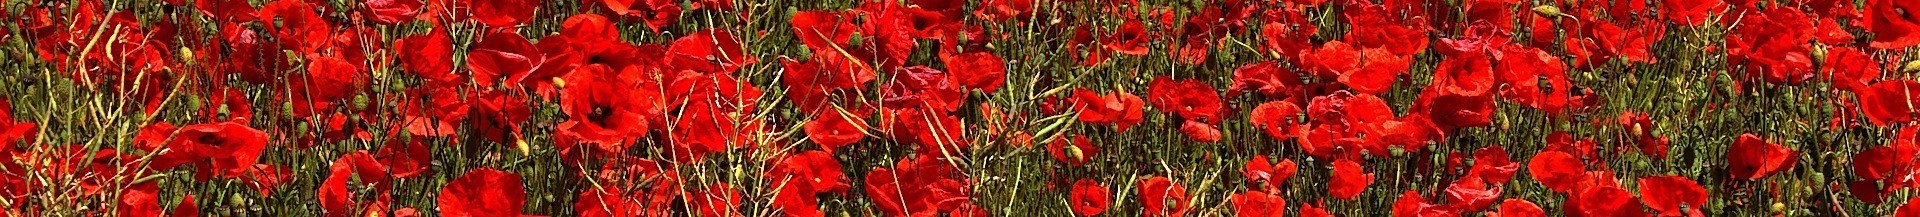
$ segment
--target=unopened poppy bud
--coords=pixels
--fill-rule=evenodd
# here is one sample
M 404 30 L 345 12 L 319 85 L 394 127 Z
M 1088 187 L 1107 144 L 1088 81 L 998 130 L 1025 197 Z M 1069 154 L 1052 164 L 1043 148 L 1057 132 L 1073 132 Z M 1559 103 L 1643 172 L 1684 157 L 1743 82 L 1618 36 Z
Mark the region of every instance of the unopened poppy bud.
M 530 145 L 523 139 L 516 139 L 515 143 L 516 147 L 523 155 L 525 154 L 529 154 L 530 152 Z
M 1072 145 L 1068 145 L 1064 148 L 1066 148 L 1068 156 L 1072 159 L 1081 160 L 1085 160 L 1085 156 L 1084 151 L 1076 146 Z
M 1543 5 L 1541 6 L 1533 7 L 1531 10 L 1542 15 L 1550 17 L 1555 17 L 1566 16 L 1558 7 L 1550 5 Z
M 228 198 L 229 200 L 229 204 L 241 205 L 245 205 L 248 201 L 242 194 L 238 193 L 233 193 L 235 194 L 231 194 Z
M 204 105 L 201 99 L 197 97 L 186 97 L 186 107 L 191 110 L 200 108 Z
M 1811 55 L 1814 61 L 1819 61 L 1823 63 L 1826 60 L 1827 50 L 1825 47 L 1819 48 L 1811 49 Z
M 746 177 L 745 173 L 741 167 L 736 166 L 730 169 L 731 177 L 736 180 L 744 180 L 747 178 Z
M 1786 204 L 1777 202 L 1772 204 L 1771 209 L 1772 211 L 1777 213 L 1784 212 L 1786 207 Z
M 353 108 L 357 110 L 362 110 L 366 109 L 371 100 L 366 95 L 362 94 L 360 95 L 355 95 L 353 99 Z
M 183 47 L 178 50 L 178 54 L 181 59 L 191 62 L 194 58 L 194 53 L 191 49 L 184 47 Z
M 1902 68 L 1902 71 L 1907 72 L 1913 72 L 1920 71 L 1920 60 L 1913 60 L 1915 61 L 1910 61 L 1905 64 Z
M 551 81 L 555 88 L 565 88 L 567 84 L 567 82 L 563 79 L 559 77 L 555 77 L 551 79 Z

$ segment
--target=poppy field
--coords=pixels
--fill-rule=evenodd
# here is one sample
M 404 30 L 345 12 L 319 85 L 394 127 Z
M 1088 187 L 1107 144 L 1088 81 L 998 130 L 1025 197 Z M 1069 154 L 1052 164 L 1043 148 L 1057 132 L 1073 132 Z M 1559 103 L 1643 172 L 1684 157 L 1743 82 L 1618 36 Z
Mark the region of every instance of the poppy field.
M 0 0 L 0 185 L 0 211 L 10 216 L 1504 216 L 1920 216 L 1920 48 L 1920 0 L 447 0 Z

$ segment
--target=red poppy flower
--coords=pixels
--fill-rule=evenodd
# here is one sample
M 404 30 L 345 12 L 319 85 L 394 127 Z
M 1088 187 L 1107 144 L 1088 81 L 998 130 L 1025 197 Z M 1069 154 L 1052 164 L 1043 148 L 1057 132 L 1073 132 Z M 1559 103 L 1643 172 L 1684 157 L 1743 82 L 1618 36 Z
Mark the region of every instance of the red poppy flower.
M 892 79 L 884 86 L 881 92 L 881 104 L 888 108 L 922 108 L 940 111 L 951 111 L 956 110 L 964 104 L 966 94 L 959 84 L 951 79 L 948 73 L 943 72 L 922 66 L 901 67 L 894 72 Z
M 1635 63 L 1653 63 L 1658 60 L 1652 57 L 1651 44 L 1665 36 L 1663 24 L 1659 23 L 1644 24 L 1640 26 L 1622 27 L 1613 22 L 1599 21 L 1590 21 L 1587 30 L 1591 32 L 1590 38 L 1598 44 L 1605 56 Z
M 292 177 L 291 170 L 282 166 L 266 164 L 256 164 L 251 167 L 246 176 L 243 176 L 241 181 L 251 187 L 258 191 L 264 196 L 271 196 L 274 189 L 278 187 L 282 184 L 289 183 Z
M 1142 108 L 1144 104 L 1141 98 L 1131 93 L 1116 91 L 1105 95 L 1101 95 L 1085 89 L 1076 89 L 1073 95 L 1076 102 L 1073 106 L 1077 120 L 1091 124 L 1114 124 L 1117 131 L 1123 132 L 1144 120 Z
M 1543 210 L 1533 203 L 1522 199 L 1506 199 L 1500 206 L 1498 214 L 1499 217 L 1544 217 L 1546 216 Z
M 1881 77 L 1882 67 L 1869 55 L 1857 49 L 1849 47 L 1835 47 L 1827 50 L 1826 58 L 1821 67 L 1823 77 L 1832 79 L 1835 88 L 1845 91 L 1856 92 L 1865 91 L 1873 81 Z
M 1920 104 L 1920 97 L 1916 97 L 1913 93 L 1920 93 L 1920 82 L 1908 80 L 1890 80 L 1876 83 L 1868 87 L 1858 95 L 1860 109 L 1864 112 L 1866 117 L 1875 125 L 1888 126 L 1897 123 L 1903 123 L 1913 121 L 1916 110 L 1920 110 L 1920 107 L 1915 107 L 1916 104 Z
M 442 29 L 433 29 L 424 34 L 418 34 L 399 39 L 394 42 L 394 50 L 407 51 L 401 52 L 398 56 L 406 70 L 427 80 L 443 83 L 456 83 L 463 82 L 458 75 L 453 73 L 453 54 L 451 37 Z
M 1048 151 L 1053 158 L 1061 162 L 1071 166 L 1080 166 L 1085 164 L 1095 158 L 1100 152 L 1100 148 L 1091 144 L 1085 136 L 1076 134 L 1069 137 L 1071 139 L 1056 139 L 1049 143 L 1047 147 Z
M 1248 161 L 1242 173 L 1248 180 L 1249 184 L 1260 183 L 1268 183 L 1268 188 L 1274 188 L 1290 179 L 1297 171 L 1297 164 L 1289 159 L 1282 159 L 1277 163 L 1271 163 L 1266 155 L 1258 155 Z
M 1212 124 L 1207 123 L 1194 120 L 1188 120 L 1183 123 L 1179 129 L 1181 133 L 1189 138 L 1199 142 L 1215 142 L 1221 139 L 1222 133 L 1220 129 Z
M 1234 207 L 1234 214 L 1237 216 L 1260 217 L 1277 217 L 1284 216 L 1286 207 L 1286 202 L 1284 197 L 1260 191 L 1249 191 L 1247 192 L 1231 195 L 1229 199 Z
M 146 150 L 157 151 L 166 147 L 166 153 L 156 156 L 149 168 L 160 170 L 166 170 L 182 165 L 191 165 L 199 169 L 196 176 L 199 181 L 215 176 L 233 178 L 238 178 L 246 174 L 250 168 L 256 164 L 267 145 L 268 133 L 234 122 L 198 124 L 175 128 L 170 124 L 162 122 L 143 128 L 136 138 L 137 142 L 136 146 Z
M 814 91 L 823 92 L 838 89 L 863 89 L 867 88 L 866 84 L 876 78 L 873 70 L 865 68 L 854 68 L 866 66 L 847 66 L 846 58 L 841 56 L 816 56 L 812 62 L 799 62 L 783 58 L 782 65 L 787 71 L 782 74 L 782 82 L 792 88 L 806 88 L 794 91 Z
M 1474 164 L 1469 173 L 1495 185 L 1503 185 L 1511 179 L 1513 175 L 1518 169 L 1519 165 L 1511 161 L 1506 151 L 1499 146 L 1489 146 L 1478 150 L 1474 152 Z
M 973 11 L 973 15 L 990 21 L 1001 22 L 1017 18 L 1022 19 L 1030 17 L 1035 3 L 1033 0 L 987 0 L 980 3 L 978 7 Z
M 1551 114 L 1560 115 L 1569 106 L 1574 88 L 1566 73 L 1566 64 L 1558 57 L 1537 48 L 1527 48 L 1520 50 L 1503 50 L 1508 53 L 1499 58 L 1494 70 L 1500 86 L 1499 93 L 1504 99 L 1532 108 L 1543 110 Z
M 354 96 L 368 84 L 370 79 L 361 66 L 339 58 L 316 56 L 310 56 L 306 74 L 292 77 L 287 82 L 287 94 L 291 97 L 296 114 L 300 117 L 305 117 L 327 112 L 335 106 L 345 103 L 341 101 Z
M 407 178 L 417 176 L 428 172 L 430 164 L 433 160 L 433 154 L 429 148 L 423 145 L 421 141 L 426 138 L 413 138 L 403 142 L 398 139 L 389 140 L 389 142 L 381 147 L 375 155 L 380 163 L 388 166 L 390 171 L 395 178 Z
M 162 216 L 164 213 L 160 204 L 158 188 L 155 182 L 143 182 L 143 183 L 131 185 L 119 192 L 119 197 L 116 201 L 114 213 L 120 216 Z
M 1912 14 L 1920 10 L 1920 2 L 1896 0 L 1872 0 L 1867 2 L 1864 26 L 1874 34 L 1874 38 L 1870 46 L 1874 48 L 1885 49 L 1900 49 L 1920 44 L 1920 17 Z
M 1563 131 L 1558 131 L 1547 135 L 1547 146 L 1544 150 L 1560 151 L 1571 155 L 1577 158 L 1590 158 L 1596 155 L 1594 151 L 1598 144 L 1593 140 L 1589 138 L 1583 138 L 1576 140 L 1571 133 Z
M 629 195 L 622 193 L 620 189 L 616 188 L 599 188 L 595 188 L 583 191 L 578 195 L 574 206 L 575 210 L 580 211 L 580 216 L 592 217 L 611 217 L 642 216 L 644 210 L 641 203 Z
M 1920 198 L 1912 198 L 1896 209 L 1893 216 L 1898 217 L 1920 217 Z
M 1709 198 L 1708 192 L 1692 180 L 1682 176 L 1655 176 L 1653 177 L 1643 177 L 1638 180 L 1642 197 L 1642 202 L 1656 210 L 1663 216 L 1704 216 L 1701 211 Z
M 1345 159 L 1339 159 L 1332 163 L 1333 168 L 1331 172 L 1331 180 L 1329 180 L 1329 193 L 1335 198 L 1345 200 L 1349 200 L 1357 198 L 1362 193 L 1363 193 L 1374 180 L 1374 174 L 1365 172 L 1361 165 L 1351 160 Z
M 851 187 L 844 179 L 840 163 L 829 153 L 822 151 L 807 151 L 789 156 L 775 164 L 765 175 L 779 187 L 800 189 L 804 192 L 813 193 L 843 192 Z M 810 195 L 797 195 L 804 197 L 813 197 Z
M 392 186 L 388 176 L 389 172 L 387 166 L 383 165 L 370 154 L 363 150 L 348 153 L 332 163 L 329 167 L 330 171 L 328 176 L 321 184 L 317 193 L 320 205 L 328 216 L 353 216 L 369 210 L 347 210 L 354 207 L 373 207 L 373 204 L 386 204 L 392 202 L 389 192 Z M 355 195 L 355 189 L 363 188 L 370 185 L 374 190 L 374 201 L 355 201 L 359 196 Z M 350 183 L 357 179 L 357 183 Z
M 1732 56 L 1733 62 L 1746 67 L 1744 73 L 1746 77 L 1763 79 L 1770 84 L 1797 85 L 1815 76 L 1813 65 L 1814 61 L 1808 41 L 1813 39 L 1814 23 L 1809 16 L 1799 10 L 1776 7 L 1741 20 L 1747 24 L 1733 30 L 1728 39 L 1728 51 Z
M 1262 16 L 1267 22 L 1262 24 L 1259 34 L 1264 40 L 1260 47 L 1264 54 L 1274 55 L 1291 58 L 1298 57 L 1313 46 L 1311 39 L 1318 31 L 1318 26 L 1306 17 L 1300 8 L 1291 7 L 1283 8 L 1269 8 Z
M 699 160 L 709 153 L 719 152 L 736 147 L 757 147 L 751 139 L 764 129 L 760 118 L 755 116 L 758 100 L 765 93 L 755 86 L 744 83 L 728 74 L 714 74 L 682 73 L 666 88 L 667 98 L 674 100 L 667 105 L 676 106 L 680 111 L 677 115 L 666 119 L 675 128 L 667 135 L 674 137 L 671 144 L 678 160 Z
M 1359 68 L 1361 57 L 1360 51 L 1346 43 L 1341 41 L 1332 41 L 1322 45 L 1311 54 L 1303 54 L 1303 57 L 1296 61 L 1296 65 L 1300 65 L 1312 75 L 1323 78 L 1337 78 L 1343 75 L 1350 74 Z
M 1465 127 L 1491 126 L 1491 119 L 1494 107 L 1492 89 L 1495 85 L 1490 62 L 1485 55 L 1475 55 L 1454 57 L 1442 61 L 1437 67 L 1433 84 L 1423 90 L 1416 102 L 1413 110 L 1424 111 L 1429 118 L 1442 129 L 1453 129 Z
M 1404 192 L 1394 203 L 1391 212 L 1394 216 L 1429 217 L 1457 216 L 1448 207 L 1440 205 L 1429 204 L 1417 191 L 1409 190 Z
M 491 26 L 500 27 L 511 27 L 526 23 L 532 19 L 535 11 L 544 4 L 543 1 L 519 0 L 473 0 L 470 2 L 472 19 Z
M 598 14 L 585 13 L 568 16 L 562 23 L 560 33 L 557 35 L 565 37 L 569 42 L 591 45 L 610 44 L 614 41 L 620 40 L 620 33 L 618 29 L 609 18 Z M 586 48 L 582 50 L 595 50 L 592 48 Z
M 1586 175 L 1584 166 L 1580 159 L 1564 152 L 1556 151 L 1545 151 L 1535 155 L 1527 165 L 1529 174 L 1543 185 L 1557 192 L 1570 193 L 1577 189 L 1580 181 L 1586 179 Z
M 437 197 L 438 211 L 447 216 L 521 216 L 526 197 L 520 175 L 488 168 L 480 168 L 466 173 L 452 180 L 440 191 Z
M 1115 51 L 1122 54 L 1137 56 L 1145 56 L 1149 51 L 1147 47 L 1150 41 L 1156 36 L 1147 31 L 1145 24 L 1136 19 L 1128 19 L 1119 27 L 1101 39 L 1102 43 L 1107 49 Z
M 828 111 L 805 124 L 804 129 L 808 136 L 808 139 L 818 144 L 826 151 L 832 152 L 840 147 L 858 142 L 865 137 L 865 131 L 867 127 L 864 120 L 861 120 L 853 114 L 832 111 Z
M 586 67 L 587 71 L 572 73 L 566 80 L 573 81 L 565 89 L 561 98 L 562 109 L 568 117 L 568 121 L 559 124 L 558 128 L 563 134 L 570 135 L 589 143 L 608 145 L 609 150 L 624 150 L 628 139 L 641 137 L 643 133 L 651 129 L 649 120 L 657 117 L 664 112 L 663 94 L 654 89 L 638 87 L 621 79 L 611 79 L 613 73 L 602 67 Z
M 893 203 L 875 203 L 876 208 L 889 216 L 932 215 L 938 213 L 960 211 L 964 208 L 974 206 L 967 185 L 959 176 L 959 171 L 950 164 L 938 158 L 924 155 L 920 157 L 900 160 L 894 168 L 874 168 L 865 177 L 865 195 L 874 201 L 898 201 Z
M 1453 207 L 1462 212 L 1475 212 L 1488 209 L 1500 196 L 1503 187 L 1496 185 L 1490 185 L 1479 178 L 1474 176 L 1466 176 L 1456 181 L 1445 189 L 1445 195 L 1447 200 Z
M 468 123 L 469 131 L 461 132 L 470 135 L 476 135 L 494 142 L 505 143 L 513 142 L 521 136 L 520 126 L 531 117 L 532 111 L 525 96 L 509 95 L 507 91 L 497 90 L 490 90 L 468 96 L 464 101 L 471 104 L 463 119 Z M 452 97 L 458 93 L 439 93 L 446 94 L 449 98 L 444 100 L 460 100 Z
M 1424 11 L 1422 10 L 1390 10 L 1385 5 L 1359 2 L 1352 2 L 1360 5 L 1348 4 L 1342 15 L 1353 28 L 1346 36 L 1344 40 L 1362 48 L 1379 48 L 1386 49 L 1397 55 L 1410 56 L 1427 49 L 1430 45 L 1430 40 L 1428 36 L 1429 27 L 1420 24 L 1426 23 L 1425 18 L 1402 19 L 1397 12 L 1402 11 Z
M 1303 122 L 1299 116 L 1302 112 L 1300 108 L 1291 102 L 1281 101 L 1271 101 L 1259 105 L 1248 115 L 1250 123 L 1273 138 L 1283 140 L 1299 136 L 1300 128 Z
M 391 25 L 409 22 L 413 20 L 414 16 L 423 8 L 424 4 L 421 0 L 373 0 L 360 3 L 367 12 L 372 15 L 372 19 L 375 23 Z
M 1883 194 L 1902 187 L 1916 186 L 1920 181 L 1913 178 L 1916 172 L 1916 162 L 1916 155 L 1920 155 L 1920 146 L 1916 146 L 1909 137 L 1915 132 L 1914 128 L 1901 129 L 1898 137 L 1902 137 L 1885 146 L 1873 147 L 1853 155 L 1851 165 L 1854 174 L 1864 179 L 1850 183 L 1848 189 L 1858 198 L 1869 203 L 1879 203 Z M 1879 184 L 1885 184 L 1884 188 Z
M 1821 19 L 1813 31 L 1815 40 L 1828 45 L 1852 45 L 1855 40 L 1855 36 L 1846 29 L 1841 27 L 1837 20 L 1839 19 Z M 1847 47 L 1851 49 L 1853 47 Z
M 1280 66 L 1278 62 L 1270 61 L 1262 61 L 1242 66 L 1234 70 L 1233 83 L 1228 89 L 1227 94 L 1228 99 L 1235 97 L 1245 90 L 1252 89 L 1272 99 L 1288 98 L 1298 91 L 1304 84 L 1298 73 Z
M 1626 132 L 1634 138 L 1633 141 L 1639 151 L 1655 159 L 1664 159 L 1668 156 L 1669 142 L 1664 136 L 1657 136 L 1653 134 L 1654 126 L 1650 117 L 1644 114 L 1627 111 L 1622 114 L 1616 121 L 1629 132 Z
M 1112 201 L 1109 191 L 1106 187 L 1092 180 L 1083 178 L 1075 182 L 1070 193 L 1069 200 L 1073 212 L 1081 216 L 1093 216 L 1101 214 L 1108 209 Z
M 1729 174 L 1734 178 L 1753 180 L 1761 179 L 1781 171 L 1793 168 L 1797 160 L 1798 152 L 1789 148 L 1768 142 L 1756 135 L 1750 134 L 1742 134 L 1730 147 L 1727 154 Z
M 823 51 L 840 50 L 834 48 L 846 49 L 851 47 L 850 40 L 854 34 L 858 31 L 858 27 L 853 24 L 854 15 L 839 11 L 799 11 L 792 16 L 790 23 L 794 33 L 802 43 L 813 50 Z
M 1681 0 L 1679 1 L 1672 1 L 1662 2 L 1661 9 L 1665 17 L 1672 22 L 1688 26 L 1699 26 L 1707 23 L 1709 16 L 1708 12 L 1717 12 L 1725 10 L 1729 6 L 1720 0 Z
M 741 41 L 730 32 L 725 29 L 714 28 L 698 31 L 675 40 L 669 47 L 669 59 L 677 70 L 690 70 L 705 73 L 731 73 L 737 71 L 740 67 L 758 62 L 757 58 L 748 54 L 742 49 Z
M 971 145 L 964 136 L 962 121 L 956 116 L 917 109 L 900 109 L 896 110 L 887 110 L 885 114 L 892 123 L 883 123 L 892 138 L 908 144 L 913 144 L 917 153 L 932 156 L 943 156 L 947 153 L 954 153 L 960 151 L 968 150 Z
M 1363 65 L 1339 76 L 1339 81 L 1353 89 L 1357 92 L 1371 94 L 1378 94 L 1389 90 L 1397 77 L 1408 71 L 1411 64 L 1410 57 L 1393 54 L 1382 49 L 1368 49 L 1361 52 Z
M 532 73 L 545 58 L 543 53 L 533 44 L 524 37 L 513 31 L 501 31 L 487 34 L 474 44 L 465 60 L 467 67 L 470 71 L 474 81 L 485 87 L 490 87 L 505 78 L 509 85 L 521 82 L 518 78 L 522 78 Z
M 1140 199 L 1144 211 L 1143 216 L 1184 216 L 1189 209 L 1190 202 L 1188 193 L 1183 186 L 1165 177 L 1156 176 L 1142 181 L 1139 185 Z
M 964 86 L 985 92 L 991 93 L 1003 86 L 1006 81 L 1005 61 L 995 54 L 988 52 L 970 52 L 957 55 L 944 59 L 954 80 Z
M 1155 108 L 1178 115 L 1186 120 L 1190 120 L 1208 123 L 1216 123 L 1220 121 L 1219 116 L 1224 106 L 1217 91 L 1202 81 L 1187 79 L 1174 80 L 1163 76 L 1157 77 L 1149 83 L 1149 95 L 1147 101 L 1153 104 Z
M 1630 192 L 1621 188 L 1612 186 L 1599 186 L 1586 189 L 1580 193 L 1570 196 L 1563 210 L 1567 216 L 1644 216 L 1645 212 L 1640 204 L 1634 199 L 1634 195 Z
M 652 30 L 657 31 L 678 21 L 683 10 L 678 1 L 664 0 L 603 0 L 602 3 L 615 14 L 628 17 L 637 18 L 644 20 L 647 27 Z
M 331 40 L 327 40 L 333 34 L 333 27 L 322 17 L 314 12 L 313 6 L 304 1 L 294 0 L 280 0 L 263 5 L 259 11 L 260 20 L 279 20 L 279 22 L 269 22 L 265 23 L 268 30 L 277 38 L 288 47 L 303 54 L 311 53 L 329 46 Z
M 1299 216 L 1304 217 L 1333 217 L 1335 216 L 1330 214 L 1318 205 L 1303 203 L 1302 204 L 1299 210 Z

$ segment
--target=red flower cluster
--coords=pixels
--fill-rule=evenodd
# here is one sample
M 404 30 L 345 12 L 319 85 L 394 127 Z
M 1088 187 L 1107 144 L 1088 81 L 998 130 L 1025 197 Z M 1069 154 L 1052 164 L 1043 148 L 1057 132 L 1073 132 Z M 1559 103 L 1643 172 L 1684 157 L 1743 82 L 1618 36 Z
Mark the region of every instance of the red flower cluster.
M 1218 0 L 1159 4 L 1128 0 L 892 0 L 827 3 L 743 2 L 728 0 L 607 0 L 570 3 L 526 0 L 377 0 L 356 2 L 200 0 L 144 3 L 80 0 L 67 2 L 31 1 L 0 13 L 14 32 L 0 33 L 0 42 L 24 55 L 6 71 L 45 72 L 45 76 L 5 76 L 0 101 L 0 194 L 8 213 L 58 213 L 58 203 L 109 203 L 113 214 L 131 216 L 196 215 L 207 207 L 241 211 L 253 200 L 315 199 L 303 212 L 334 216 L 521 216 L 537 214 L 593 216 L 829 216 L 1000 216 L 1046 211 L 1001 206 L 1042 206 L 1079 216 L 1285 215 L 1510 216 L 1677 216 L 1740 215 L 1763 210 L 1753 198 L 1824 197 L 1810 205 L 1768 200 L 1779 215 L 1843 214 L 1851 203 L 1880 204 L 1919 184 L 1920 81 L 1908 74 L 1920 68 L 1910 48 L 1920 45 L 1920 0 L 1685 0 L 1663 1 Z M 237 201 L 194 201 L 194 195 L 232 186 L 247 189 L 213 197 Z M 1920 214 L 1920 198 L 1891 209 L 1897 215 Z M 1831 115 L 1812 119 L 1778 113 Z M 1844 191 L 1855 200 L 1826 198 Z

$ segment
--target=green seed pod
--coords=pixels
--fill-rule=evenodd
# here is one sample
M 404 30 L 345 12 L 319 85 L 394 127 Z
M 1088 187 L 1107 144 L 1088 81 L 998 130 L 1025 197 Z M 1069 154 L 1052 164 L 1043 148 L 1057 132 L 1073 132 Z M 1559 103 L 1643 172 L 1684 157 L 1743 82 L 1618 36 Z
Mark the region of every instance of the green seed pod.
M 370 100 L 367 95 L 363 94 L 359 94 L 354 96 L 352 103 L 353 108 L 356 110 L 365 110 L 370 102 Z

